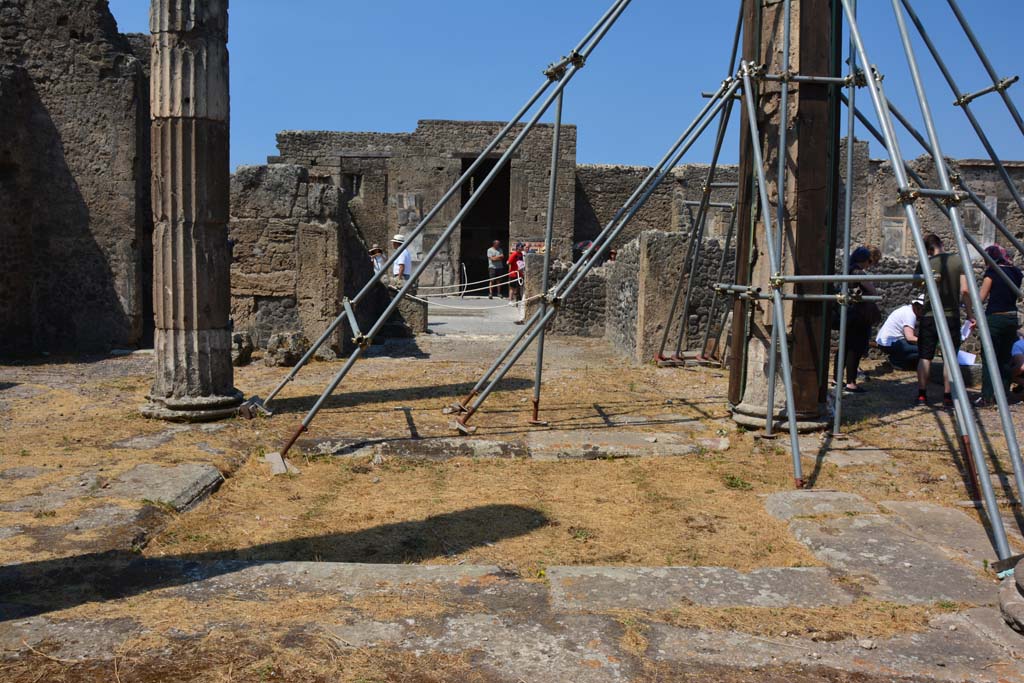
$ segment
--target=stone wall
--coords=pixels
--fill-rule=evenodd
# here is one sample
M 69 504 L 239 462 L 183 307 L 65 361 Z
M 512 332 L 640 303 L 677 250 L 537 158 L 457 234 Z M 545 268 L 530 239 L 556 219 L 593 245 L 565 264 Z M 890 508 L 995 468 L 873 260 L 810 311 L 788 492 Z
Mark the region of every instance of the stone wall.
M 148 323 L 145 254 L 151 247 L 152 226 L 148 201 L 149 155 L 148 78 L 128 39 L 119 33 L 106 1 L 6 0 L 0 13 L 0 63 L 18 68 L 3 70 L 0 110 L 8 117 L 17 112 L 17 122 L 3 126 L 3 193 L 19 187 L 19 222 L 0 225 L 4 243 L 28 229 L 32 237 L 30 246 L 15 237 L 4 262 L 6 277 L 19 280 L 18 313 L 3 312 L 3 320 L 15 323 L 0 338 L 0 346 L 9 351 L 44 350 L 100 350 L 139 343 Z
M 266 347 L 271 335 L 277 332 L 302 332 L 313 341 L 343 310 L 341 303 L 343 296 L 353 296 L 373 274 L 366 248 L 350 224 L 340 190 L 331 183 L 312 182 L 307 168 L 293 165 L 239 167 L 231 182 L 231 213 L 230 236 L 233 242 L 232 289 L 232 314 L 235 330 L 250 332 L 257 347 Z M 381 291 L 357 311 L 361 328 L 365 331 L 385 304 L 386 296 L 382 286 Z M 340 327 L 319 356 L 330 358 L 349 349 L 351 333 L 346 323 Z
M 377 243 L 386 249 L 393 233 L 410 233 L 462 174 L 464 165 L 477 156 L 504 124 L 497 122 L 422 120 L 413 133 L 284 132 L 278 135 L 279 155 L 270 160 L 302 165 L 315 175 L 342 189 L 356 229 L 368 244 Z M 552 127 L 543 125 L 536 127 L 513 156 L 509 166 L 509 241 L 538 242 L 544 240 Z M 576 126 L 564 125 L 559 163 L 559 185 L 554 224 L 554 253 L 564 259 L 572 255 Z M 483 260 L 483 254 L 461 254 L 461 225 L 420 281 L 427 286 L 444 280 L 450 283 L 461 262 L 472 259 Z M 463 195 L 453 198 L 428 225 L 421 238 L 410 243 L 415 268 L 462 206 Z M 517 126 L 491 156 L 497 159 L 521 128 Z M 473 186 L 482 181 L 487 172 L 477 172 Z
M 607 280 L 607 266 L 594 268 L 562 303 L 558 313 L 548 327 L 548 332 L 552 335 L 594 337 L 604 337 L 606 332 Z M 526 255 L 526 270 L 524 274 L 524 292 L 527 299 L 542 293 L 543 254 L 531 253 Z M 556 260 L 551 264 L 550 285 L 552 287 L 566 276 L 571 263 Z M 541 303 L 533 301 L 528 307 L 526 314 L 527 318 L 533 314 Z
M 618 250 L 616 261 L 606 265 L 607 275 L 606 338 L 612 345 L 630 358 L 634 357 L 637 340 L 637 314 L 639 306 L 639 281 L 640 249 L 638 240 L 632 240 Z

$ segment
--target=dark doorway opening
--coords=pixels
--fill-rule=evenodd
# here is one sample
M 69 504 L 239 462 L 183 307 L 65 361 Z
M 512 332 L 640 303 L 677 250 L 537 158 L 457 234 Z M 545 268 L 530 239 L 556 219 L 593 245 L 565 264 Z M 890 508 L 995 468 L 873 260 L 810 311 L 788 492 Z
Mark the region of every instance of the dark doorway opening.
M 468 282 L 478 282 L 489 278 L 486 251 L 496 239 L 500 241 L 502 250 L 507 256 L 509 247 L 510 191 L 510 168 L 506 165 L 483 194 L 462 222 L 461 227 L 460 256 L 465 267 Z M 462 206 L 466 205 L 472 195 L 496 165 L 496 160 L 486 160 L 474 173 L 472 177 L 462 188 Z M 462 169 L 464 174 L 473 163 L 474 159 L 463 159 Z

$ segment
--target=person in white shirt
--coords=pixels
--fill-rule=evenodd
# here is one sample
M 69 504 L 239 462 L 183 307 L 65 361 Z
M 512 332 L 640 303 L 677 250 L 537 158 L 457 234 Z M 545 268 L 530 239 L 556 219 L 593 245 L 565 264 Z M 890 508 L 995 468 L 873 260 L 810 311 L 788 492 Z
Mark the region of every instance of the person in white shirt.
M 404 245 L 406 240 L 405 236 L 401 234 L 396 234 L 392 239 L 391 245 L 393 251 L 399 251 L 398 258 L 393 262 L 392 274 L 396 280 L 404 281 L 410 278 L 412 271 L 412 262 L 411 255 Z
M 917 320 L 923 312 L 925 307 L 925 301 L 923 296 L 919 296 L 909 304 L 898 308 L 891 313 L 881 327 L 876 337 L 876 343 L 888 356 L 893 366 L 905 369 L 912 369 L 916 368 L 919 356 L 917 343 L 918 339 L 916 330 Z

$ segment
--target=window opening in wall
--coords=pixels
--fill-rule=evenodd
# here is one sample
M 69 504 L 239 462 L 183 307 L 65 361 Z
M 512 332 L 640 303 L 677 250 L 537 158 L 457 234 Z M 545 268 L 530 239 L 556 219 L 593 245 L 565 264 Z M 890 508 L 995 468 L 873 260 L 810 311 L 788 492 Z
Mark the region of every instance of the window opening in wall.
M 907 221 L 905 217 L 885 217 L 882 221 L 882 250 L 884 255 L 901 256 L 908 254 L 907 233 Z
M 360 196 L 363 178 L 362 174 L 353 174 L 349 173 L 342 176 L 342 188 L 345 193 L 352 197 Z
M 979 207 L 969 204 L 960 204 L 960 210 L 965 230 L 971 234 L 984 248 L 995 243 L 995 226 L 982 211 Z M 997 198 L 993 196 L 985 196 L 982 201 L 993 213 L 997 213 Z M 973 258 L 980 258 L 980 254 L 973 253 Z

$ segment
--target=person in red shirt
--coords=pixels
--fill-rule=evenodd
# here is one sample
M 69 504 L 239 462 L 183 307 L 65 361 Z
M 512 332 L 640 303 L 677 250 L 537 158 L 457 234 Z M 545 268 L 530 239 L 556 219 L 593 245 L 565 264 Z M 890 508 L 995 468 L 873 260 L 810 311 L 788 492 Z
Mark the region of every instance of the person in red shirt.
M 523 283 L 523 272 L 525 259 L 523 251 L 525 245 L 520 242 L 515 245 L 515 249 L 511 252 L 507 261 L 508 266 L 509 286 L 509 301 L 514 302 L 520 301 Z

